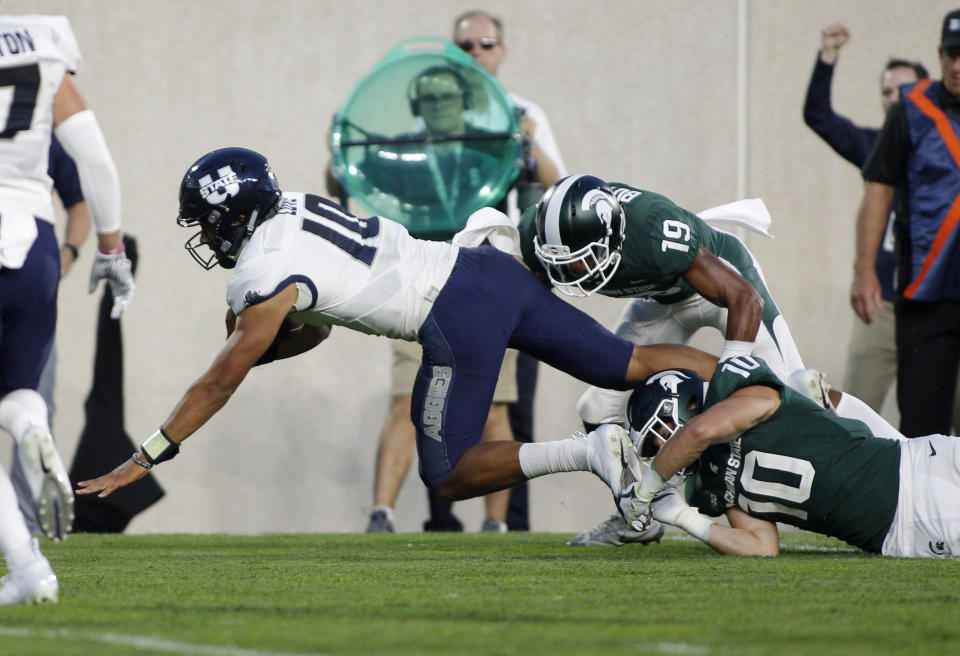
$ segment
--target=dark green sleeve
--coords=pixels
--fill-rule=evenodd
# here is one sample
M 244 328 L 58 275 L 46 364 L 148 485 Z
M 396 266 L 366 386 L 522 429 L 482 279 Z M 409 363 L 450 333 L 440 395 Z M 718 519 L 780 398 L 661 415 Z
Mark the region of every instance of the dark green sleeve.
M 722 401 L 741 388 L 756 385 L 765 385 L 781 391 L 784 386 L 781 380 L 773 373 L 762 359 L 749 356 L 738 356 L 719 363 L 710 382 L 703 406 L 707 408 Z
M 637 279 L 641 278 L 660 281 L 673 281 L 686 273 L 696 258 L 701 242 L 703 225 L 696 216 L 678 206 L 663 195 L 626 186 L 621 183 L 612 183 L 624 210 L 626 221 L 625 239 L 623 247 L 625 267 L 631 268 L 630 276 Z

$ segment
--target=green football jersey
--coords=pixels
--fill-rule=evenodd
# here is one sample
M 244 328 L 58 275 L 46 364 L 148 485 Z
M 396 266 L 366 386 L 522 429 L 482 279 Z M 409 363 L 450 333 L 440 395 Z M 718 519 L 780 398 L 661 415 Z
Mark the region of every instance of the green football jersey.
M 896 441 L 874 437 L 864 423 L 835 416 L 784 385 L 762 360 L 748 357 L 735 357 L 720 363 L 709 386 L 705 401 L 705 409 L 723 400 L 742 387 L 762 384 L 779 390 L 783 401 L 773 416 L 730 443 L 710 446 L 700 457 L 699 486 L 691 502 L 707 515 L 717 516 L 734 506 L 756 517 L 836 537 L 869 552 L 879 553 L 896 513 L 899 489 L 900 444 Z
M 664 304 L 674 303 L 687 298 L 696 292 L 682 277 L 692 265 L 701 246 L 731 264 L 758 290 L 766 303 L 764 320 L 777 315 L 778 311 L 754 265 L 752 256 L 740 240 L 728 233 L 711 228 L 693 213 L 677 205 L 665 196 L 613 181 L 609 185 L 622 206 L 626 220 L 621 262 L 614 276 L 598 293 L 606 296 L 651 298 Z M 535 254 L 533 239 L 536 234 L 535 205 L 524 210 L 519 226 L 522 256 L 526 265 L 535 272 L 546 273 Z

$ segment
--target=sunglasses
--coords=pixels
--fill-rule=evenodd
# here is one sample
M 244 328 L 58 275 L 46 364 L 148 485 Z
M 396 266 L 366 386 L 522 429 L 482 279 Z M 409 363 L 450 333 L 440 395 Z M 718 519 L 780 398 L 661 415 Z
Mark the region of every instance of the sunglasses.
M 467 39 L 456 43 L 456 45 L 466 52 L 472 51 L 475 45 L 479 45 L 483 50 L 490 50 L 500 43 L 494 38 L 484 37 L 477 40 Z

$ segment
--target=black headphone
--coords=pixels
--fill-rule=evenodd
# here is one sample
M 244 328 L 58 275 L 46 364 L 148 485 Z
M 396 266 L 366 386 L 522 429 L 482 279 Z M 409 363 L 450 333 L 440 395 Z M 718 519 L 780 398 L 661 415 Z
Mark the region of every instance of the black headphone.
M 430 75 L 444 74 L 453 75 L 462 94 L 465 110 L 473 108 L 472 86 L 466 76 L 459 67 L 451 65 L 434 65 L 421 72 L 412 79 L 406 90 L 412 116 L 420 116 L 420 110 L 418 92 L 418 84 L 421 79 Z

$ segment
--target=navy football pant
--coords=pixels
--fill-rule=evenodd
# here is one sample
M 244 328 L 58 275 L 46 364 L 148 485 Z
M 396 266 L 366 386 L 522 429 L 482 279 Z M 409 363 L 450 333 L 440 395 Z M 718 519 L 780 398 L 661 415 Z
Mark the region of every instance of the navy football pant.
M 53 226 L 47 222 L 37 219 L 38 235 L 21 269 L 0 268 L 0 397 L 15 389 L 36 389 L 54 338 L 57 308 L 56 300 L 60 271 L 59 252 Z
M 434 489 L 447 478 L 464 452 L 480 441 L 505 349 L 511 346 L 585 382 L 601 387 L 626 388 L 625 379 L 634 344 L 613 335 L 588 315 L 556 297 L 514 258 L 490 247 L 461 249 L 456 265 L 418 334 L 425 354 L 412 392 L 411 417 L 416 428 L 421 480 Z

